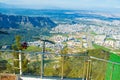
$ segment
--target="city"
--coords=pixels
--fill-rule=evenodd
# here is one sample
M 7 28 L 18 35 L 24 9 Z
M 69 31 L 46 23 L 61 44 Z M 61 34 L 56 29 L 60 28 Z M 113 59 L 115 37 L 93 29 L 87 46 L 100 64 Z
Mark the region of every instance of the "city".
M 11 1 L 7 0 L 1 0 L 0 3 L 0 80 L 120 80 L 120 22 L 120 16 L 119 5 L 120 1 L 116 0 L 117 1 L 111 0 L 112 1 L 104 0 L 99 1 L 95 0 L 76 0 L 72 1 L 66 0 L 62 1 L 56 0 L 45 0 L 41 1 L 37 0 L 33 1 L 25 0 L 15 0 Z

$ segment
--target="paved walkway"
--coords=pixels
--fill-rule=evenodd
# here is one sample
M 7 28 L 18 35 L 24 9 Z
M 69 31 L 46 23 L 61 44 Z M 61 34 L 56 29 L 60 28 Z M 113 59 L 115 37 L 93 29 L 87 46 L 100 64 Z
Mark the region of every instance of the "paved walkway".
M 21 79 L 23 80 L 83 80 L 79 78 L 71 78 L 73 79 L 69 78 L 66 78 L 62 79 L 59 77 L 45 77 L 42 79 L 41 78 L 36 76 L 37 77 L 30 76 L 32 77 L 28 76 L 22 76 Z

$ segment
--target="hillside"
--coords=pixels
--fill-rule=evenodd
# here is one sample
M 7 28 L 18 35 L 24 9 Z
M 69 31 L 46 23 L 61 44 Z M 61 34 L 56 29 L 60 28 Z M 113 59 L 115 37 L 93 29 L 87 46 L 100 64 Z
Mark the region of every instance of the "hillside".
M 45 35 L 49 35 L 49 31 L 54 27 L 57 25 L 49 18 L 47 17 L 37 17 L 21 16 L 13 15 L 9 15 L 1 14 L 0 12 L 0 31 L 6 31 L 10 34 L 8 35 L 0 34 L 0 45 L 5 45 L 12 44 L 14 42 L 14 38 L 16 35 L 20 35 L 22 37 L 23 41 L 31 41 L 33 36 Z
M 45 27 L 52 28 L 56 26 L 56 24 L 47 17 L 35 17 L 23 16 L 9 15 L 5 15 L 0 13 L 0 28 L 8 28 L 6 29 L 11 28 L 19 28 L 19 25 L 23 24 L 27 24 L 28 23 L 32 25 L 33 27 L 37 27 L 41 28 Z

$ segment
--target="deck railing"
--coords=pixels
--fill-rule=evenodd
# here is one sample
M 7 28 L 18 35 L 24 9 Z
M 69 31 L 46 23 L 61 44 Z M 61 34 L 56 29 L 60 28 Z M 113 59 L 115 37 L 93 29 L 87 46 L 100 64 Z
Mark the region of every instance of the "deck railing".
M 108 64 L 112 64 L 111 72 L 109 76 L 110 78 L 110 80 L 112 80 L 113 74 L 112 72 L 115 70 L 114 67 L 114 65 L 118 65 L 120 69 L 120 63 L 95 57 L 93 56 L 88 56 L 86 53 L 82 54 L 67 54 L 49 53 L 47 52 L 43 54 L 42 52 L 31 52 L 21 51 L 5 50 L 1 50 L 0 53 L 1 53 L 0 56 L 2 62 L 0 63 L 0 67 L 4 69 L 2 70 L 0 70 L 0 73 L 7 73 L 18 74 L 22 76 L 25 75 L 34 75 L 41 76 L 41 78 L 46 77 L 44 76 L 58 77 L 61 78 L 59 79 L 70 78 L 78 80 L 106 80 L 106 69 L 107 71 Z M 14 54 L 13 53 L 19 54 L 18 57 L 19 58 L 14 58 Z M 3 63 L 5 62 L 3 60 L 7 61 L 7 63 Z M 25 61 L 23 60 L 26 59 Z M 17 65 L 14 64 L 16 63 Z M 42 58 L 43 56 L 43 60 Z

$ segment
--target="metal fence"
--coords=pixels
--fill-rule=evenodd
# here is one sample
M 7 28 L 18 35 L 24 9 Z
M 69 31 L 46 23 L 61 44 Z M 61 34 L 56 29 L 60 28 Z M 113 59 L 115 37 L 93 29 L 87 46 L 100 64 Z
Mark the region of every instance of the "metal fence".
M 46 77 L 52 77 L 62 79 L 68 78 L 78 80 L 107 80 L 106 78 L 106 74 L 108 66 L 108 63 L 110 63 L 114 65 L 119 65 L 120 68 L 120 63 L 114 62 L 107 60 L 98 58 L 91 56 L 86 55 L 88 54 L 60 54 L 50 53 L 34 52 L 16 51 L 6 51 L 2 50 L 4 51 L 0 51 L 0 73 L 5 73 L 20 74 L 21 76 L 25 75 L 40 76 L 41 78 Z M 112 80 L 111 77 L 113 75 L 112 71 L 115 70 L 114 67 L 110 70 L 112 70 L 109 76 L 110 78 L 110 80 Z

